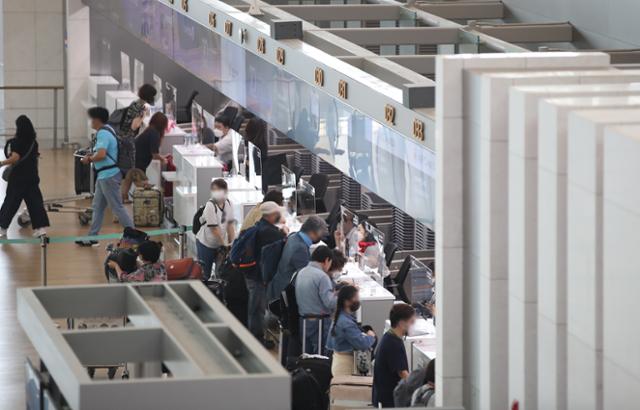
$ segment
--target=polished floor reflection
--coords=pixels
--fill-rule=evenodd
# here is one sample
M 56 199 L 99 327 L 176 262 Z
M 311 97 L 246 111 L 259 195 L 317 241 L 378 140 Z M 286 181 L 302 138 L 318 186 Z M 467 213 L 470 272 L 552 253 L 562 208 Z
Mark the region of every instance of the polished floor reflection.
M 29 342 L 17 323 L 16 312 L 16 289 L 25 286 L 39 286 L 41 282 L 40 265 L 40 249 L 38 245 L 0 245 L 0 409 L 24 409 L 24 360 L 27 355 L 36 361 L 38 359 Z M 54 244 L 49 247 L 48 260 L 49 285 L 104 283 L 105 279 L 103 267 L 106 242 L 95 248 L 78 248 L 74 243 L 68 244 Z M 67 197 L 73 194 L 73 161 L 72 152 L 67 150 L 42 150 L 40 164 L 41 186 L 45 198 Z M 87 227 L 81 227 L 75 214 L 51 213 L 50 217 L 52 226 L 49 232 L 50 236 L 86 235 Z M 15 221 L 9 231 L 9 238 L 30 237 L 31 229 L 21 229 Z M 107 213 L 103 233 L 116 233 L 121 231 L 120 227 L 113 224 L 111 215 Z M 0 199 L 4 199 L 5 185 L 3 180 L 0 186 Z M 167 256 L 175 255 L 175 247 L 168 246 Z

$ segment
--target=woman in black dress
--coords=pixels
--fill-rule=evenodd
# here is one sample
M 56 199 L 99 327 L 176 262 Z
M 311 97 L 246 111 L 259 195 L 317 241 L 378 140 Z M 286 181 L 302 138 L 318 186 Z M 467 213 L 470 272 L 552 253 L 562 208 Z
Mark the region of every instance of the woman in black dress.
M 18 211 L 23 200 L 26 204 L 34 231 L 33 236 L 38 237 L 46 234 L 45 228 L 51 226 L 43 203 L 43 197 L 39 185 L 38 163 L 39 153 L 35 129 L 30 119 L 26 115 L 21 115 L 16 120 L 16 136 L 7 142 L 4 149 L 7 159 L 0 162 L 0 166 L 11 166 L 11 171 L 8 177 L 6 195 L 0 211 L 0 237 L 6 237 L 9 225 Z

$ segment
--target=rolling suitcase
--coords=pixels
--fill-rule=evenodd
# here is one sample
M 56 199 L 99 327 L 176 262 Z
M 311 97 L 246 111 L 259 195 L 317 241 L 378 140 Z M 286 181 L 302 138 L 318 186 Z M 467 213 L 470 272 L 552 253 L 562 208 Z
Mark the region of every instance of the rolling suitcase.
M 163 220 L 163 211 L 164 201 L 162 192 L 154 188 L 149 189 L 136 189 L 133 193 L 133 206 L 134 224 L 138 227 L 156 227 L 161 225 Z
M 74 183 L 75 191 L 76 195 L 80 195 L 84 193 L 91 193 L 91 164 L 83 164 L 80 162 L 81 158 L 79 157 L 74 157 Z

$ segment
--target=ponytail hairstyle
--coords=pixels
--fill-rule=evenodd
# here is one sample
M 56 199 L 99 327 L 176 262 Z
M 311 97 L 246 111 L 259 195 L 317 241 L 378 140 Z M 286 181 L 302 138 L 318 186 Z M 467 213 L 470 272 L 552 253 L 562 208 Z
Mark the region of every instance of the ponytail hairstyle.
M 356 296 L 358 292 L 358 288 L 352 285 L 345 285 L 339 290 L 337 300 L 336 310 L 334 316 L 333 324 L 332 326 L 331 333 L 334 337 L 336 334 L 335 330 L 337 322 L 341 312 L 345 309 L 344 303 L 352 299 Z

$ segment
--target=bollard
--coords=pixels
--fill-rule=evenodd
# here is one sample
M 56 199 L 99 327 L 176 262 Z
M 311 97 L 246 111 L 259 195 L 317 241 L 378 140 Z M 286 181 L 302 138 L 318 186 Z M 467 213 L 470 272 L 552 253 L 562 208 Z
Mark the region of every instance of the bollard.
M 48 279 L 47 276 L 48 272 L 47 271 L 47 248 L 50 241 L 48 235 L 44 235 L 40 237 L 41 243 L 41 269 L 42 285 L 47 286 Z
M 180 259 L 184 259 L 186 256 L 186 227 L 187 226 L 181 225 L 179 229 L 180 229 L 178 233 L 179 241 L 179 255 Z

